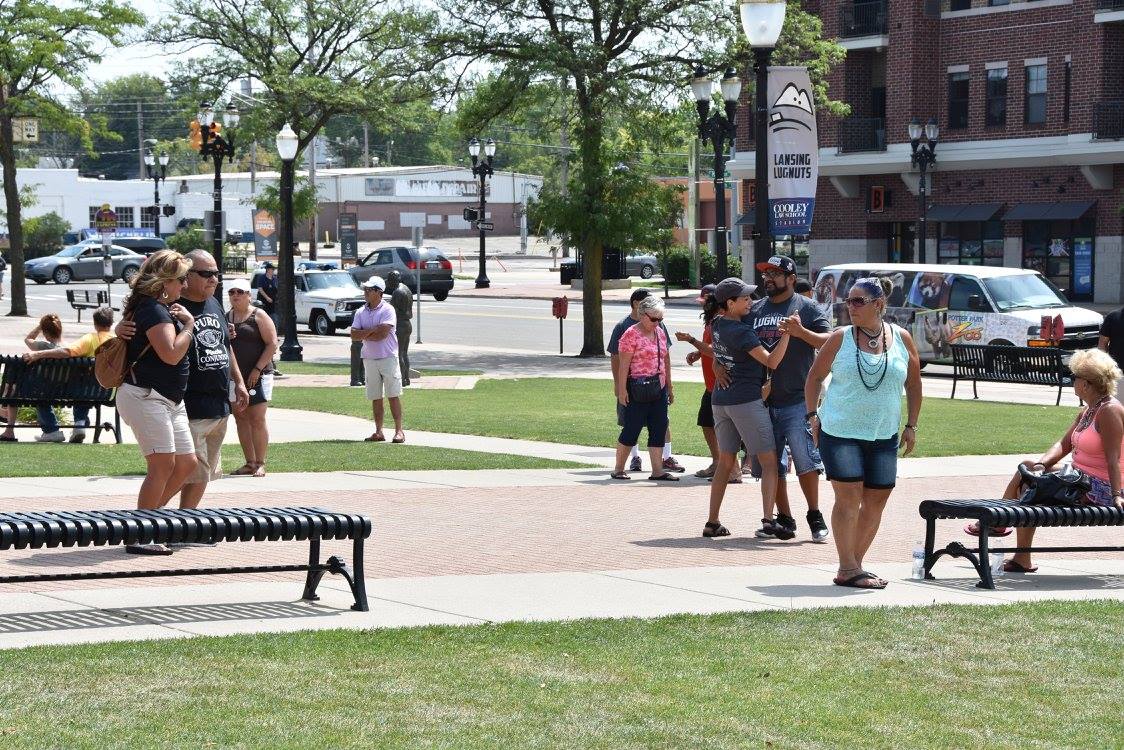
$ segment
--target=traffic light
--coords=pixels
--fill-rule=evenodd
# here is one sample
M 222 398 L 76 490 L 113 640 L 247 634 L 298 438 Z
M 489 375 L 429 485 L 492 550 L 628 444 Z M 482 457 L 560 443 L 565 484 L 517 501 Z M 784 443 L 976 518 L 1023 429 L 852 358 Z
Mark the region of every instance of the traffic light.
M 192 149 L 197 151 L 201 150 L 202 144 L 201 126 L 198 121 L 192 120 L 189 126 L 189 143 Z
M 479 219 L 478 208 L 467 207 L 463 209 L 462 216 L 465 222 L 475 222 Z
M 161 205 L 162 216 L 169 217 L 175 215 L 176 210 L 174 205 Z
M 213 140 L 221 133 L 222 128 L 221 123 L 215 122 L 210 125 L 210 133 L 209 138 Z

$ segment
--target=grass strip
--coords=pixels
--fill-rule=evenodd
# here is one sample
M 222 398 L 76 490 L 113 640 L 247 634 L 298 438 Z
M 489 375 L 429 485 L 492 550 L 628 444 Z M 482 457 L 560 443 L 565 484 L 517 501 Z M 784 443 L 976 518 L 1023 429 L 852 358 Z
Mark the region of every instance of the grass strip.
M 611 750 L 661 748 L 942 748 L 1118 747 L 1124 728 L 1118 699 L 1124 689 L 1124 641 L 1110 635 L 1124 629 L 1124 610 L 1117 601 L 1051 601 L 1000 606 L 940 606 L 925 608 L 855 608 L 670 617 L 650 620 L 587 621 L 258 635 L 26 649 L 1 653 L 5 677 L 0 683 L 0 731 L 6 748 L 203 747 L 280 748 L 582 748 Z
M 285 374 L 317 374 L 350 375 L 350 364 L 345 362 L 303 361 L 301 362 L 284 362 L 277 365 Z M 477 376 L 482 374 L 481 370 L 457 369 L 422 368 L 418 370 L 425 376 Z M 282 378 L 275 382 L 279 385 L 284 385 L 286 381 Z
M 404 397 L 406 427 L 410 429 L 535 440 L 594 446 L 614 445 L 619 434 L 611 382 L 607 380 L 544 378 L 480 380 L 472 391 L 408 391 Z M 1041 452 L 1056 441 L 1073 420 L 1077 408 L 931 398 L 924 401 L 915 456 L 981 455 Z M 361 389 L 293 387 L 276 390 L 274 405 L 368 418 L 371 406 Z M 676 453 L 706 456 L 708 451 L 696 421 L 703 385 L 696 383 L 680 383 L 675 386 L 676 401 L 671 408 L 672 445 Z
M 298 472 L 430 470 L 544 469 L 582 468 L 585 464 L 523 456 L 429 447 L 409 444 L 373 443 L 350 441 L 314 441 L 297 443 L 277 443 L 270 446 L 267 467 L 269 472 Z M 121 476 L 146 474 L 145 463 L 135 445 L 100 444 L 41 444 L 23 442 L 15 444 L 0 444 L 0 477 L 39 476 Z M 241 466 L 245 460 L 238 445 L 226 445 L 223 450 L 223 468 L 227 473 Z

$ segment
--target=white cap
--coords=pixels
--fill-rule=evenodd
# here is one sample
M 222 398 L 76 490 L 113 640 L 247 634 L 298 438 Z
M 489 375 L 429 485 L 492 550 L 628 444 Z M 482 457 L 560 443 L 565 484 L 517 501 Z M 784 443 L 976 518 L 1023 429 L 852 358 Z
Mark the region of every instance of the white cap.
M 227 290 L 240 290 L 248 293 L 251 292 L 251 288 L 249 280 L 242 278 L 233 278 L 226 285 Z
M 361 285 L 365 289 L 378 289 L 381 291 L 385 291 L 385 282 L 380 276 L 373 276 Z

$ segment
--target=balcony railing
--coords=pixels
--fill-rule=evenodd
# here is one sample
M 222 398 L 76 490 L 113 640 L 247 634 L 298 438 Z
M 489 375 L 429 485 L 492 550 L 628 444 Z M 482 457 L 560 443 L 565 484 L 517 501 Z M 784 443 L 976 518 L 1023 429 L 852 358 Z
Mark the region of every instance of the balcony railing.
M 840 7 L 840 38 L 846 38 L 885 35 L 887 31 L 887 8 L 885 0 L 881 0 L 873 2 L 862 2 Z
M 1093 113 L 1093 140 L 1117 140 L 1124 139 L 1124 101 L 1095 102 Z
M 886 151 L 886 146 L 884 122 L 882 118 L 849 117 L 841 121 L 839 127 L 838 149 L 841 153 Z
M 1124 10 L 1124 0 L 1097 0 L 1097 10 L 1102 11 L 1117 11 Z

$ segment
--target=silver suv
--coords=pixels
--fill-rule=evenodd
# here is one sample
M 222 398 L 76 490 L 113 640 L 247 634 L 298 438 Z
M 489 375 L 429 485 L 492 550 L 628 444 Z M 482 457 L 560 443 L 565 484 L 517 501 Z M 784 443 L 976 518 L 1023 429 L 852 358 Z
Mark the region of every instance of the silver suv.
M 370 253 L 356 266 L 347 269 L 359 284 L 376 275 L 384 279 L 391 270 L 399 270 L 404 284 L 415 293 L 420 263 L 421 293 L 432 294 L 436 301 L 444 301 L 454 285 L 451 263 L 439 248 L 428 246 L 417 248 L 407 246 L 390 246 L 376 249 Z

